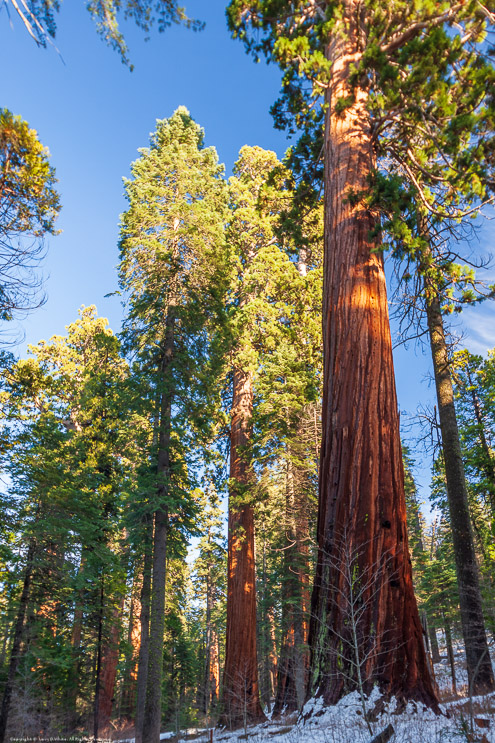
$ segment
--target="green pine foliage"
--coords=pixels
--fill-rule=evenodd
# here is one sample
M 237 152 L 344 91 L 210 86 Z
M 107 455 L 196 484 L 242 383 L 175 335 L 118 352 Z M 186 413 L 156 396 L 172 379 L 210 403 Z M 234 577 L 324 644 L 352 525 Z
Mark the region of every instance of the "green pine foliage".
M 49 153 L 39 140 L 37 133 L 22 118 L 11 113 L 8 109 L 0 108 L 0 270 L 1 274 L 0 295 L 0 320 L 12 320 L 16 313 L 37 307 L 41 299 L 39 292 L 40 282 L 32 270 L 43 256 L 44 236 L 57 233 L 55 223 L 61 207 L 56 185 L 55 171 L 49 162 Z
M 106 632 L 114 609 L 120 602 L 125 570 L 122 514 L 126 495 L 132 445 L 127 446 L 129 430 L 121 413 L 129 367 L 120 355 L 119 342 L 109 329 L 106 319 L 97 317 L 95 307 L 81 309 L 79 319 L 67 328 L 67 336 L 58 336 L 31 348 L 32 358 L 20 361 L 10 369 L 4 381 L 3 402 L 5 420 L 11 443 L 7 470 L 11 479 L 10 491 L 16 503 L 13 535 L 22 555 L 27 545 L 33 545 L 32 580 L 20 672 L 30 676 L 28 699 L 22 699 L 22 684 L 19 689 L 18 707 L 33 705 L 36 713 L 30 723 L 54 730 L 63 731 L 91 716 L 93 690 L 91 681 L 96 649 L 100 613 Z M 20 559 L 9 566 L 22 582 L 25 567 Z M 73 635 L 75 622 L 79 621 L 79 642 L 75 645 Z

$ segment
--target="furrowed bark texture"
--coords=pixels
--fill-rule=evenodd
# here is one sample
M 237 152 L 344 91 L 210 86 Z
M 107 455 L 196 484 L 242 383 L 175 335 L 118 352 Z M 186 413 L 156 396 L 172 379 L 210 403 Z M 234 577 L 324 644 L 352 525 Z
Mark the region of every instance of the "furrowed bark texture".
M 161 696 L 165 615 L 166 563 L 167 551 L 168 523 L 168 509 L 166 501 L 168 492 L 168 477 L 170 469 L 171 416 L 173 397 L 172 368 L 174 349 L 175 312 L 173 307 L 169 307 L 166 323 L 161 374 L 163 389 L 160 410 L 160 422 L 158 438 L 158 453 L 157 472 L 159 479 L 157 494 L 159 506 L 155 512 L 154 524 L 153 562 L 148 661 L 146 700 L 142 739 L 143 743 L 159 743 L 161 720 Z
M 341 28 L 333 33 L 327 52 L 332 65 L 332 81 L 327 95 L 329 104 L 325 134 L 325 249 L 323 312 L 324 364 L 324 387 L 318 524 L 317 531 L 319 549 L 313 596 L 310 634 L 311 654 L 311 674 L 308 693 L 320 696 L 330 705 L 358 686 L 350 644 L 349 618 L 344 607 L 349 600 L 345 563 L 350 556 L 357 556 L 353 590 L 363 594 L 357 629 L 365 692 L 376 682 L 384 694 L 420 701 L 436 709 L 437 701 L 428 670 L 420 620 L 414 595 L 407 539 L 404 483 L 385 278 L 381 254 L 371 251 L 380 243 L 369 234 L 377 228 L 377 219 L 352 192 L 366 191 L 374 163 L 365 89 L 356 89 L 354 103 L 340 114 L 336 110 L 339 99 L 354 95 L 348 85 L 350 66 L 359 59 L 357 1 L 348 0 Z
M 246 449 L 250 440 L 253 399 L 252 376 L 238 367 L 234 371 L 231 434 L 229 515 L 226 650 L 223 680 L 223 710 L 220 722 L 232 728 L 240 727 L 246 720 L 251 723 L 264 719 L 259 697 L 256 633 L 256 608 L 254 542 L 254 516 L 252 506 L 244 504 L 246 490 L 253 479 Z
M 478 694 L 488 693 L 495 688 L 493 672 L 488 647 L 483 615 L 479 576 L 470 517 L 466 484 L 454 401 L 453 388 L 440 305 L 438 295 L 434 294 L 425 300 L 438 404 L 446 478 L 449 511 L 456 567 L 462 630 L 465 645 L 469 684 L 473 693 Z

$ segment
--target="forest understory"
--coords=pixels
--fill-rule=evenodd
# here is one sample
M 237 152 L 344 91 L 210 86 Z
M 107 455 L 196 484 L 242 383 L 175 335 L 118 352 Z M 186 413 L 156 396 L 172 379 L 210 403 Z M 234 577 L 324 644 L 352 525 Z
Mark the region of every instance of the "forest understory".
M 493 328 L 485 334 L 481 354 L 460 348 L 452 318 L 495 299 L 489 240 L 482 228 L 495 215 L 495 54 L 495 0 L 390 0 L 231 0 L 226 10 L 228 29 L 258 61 L 263 56 L 282 71 L 280 97 L 271 108 L 276 127 L 295 138 L 283 158 L 259 145 L 243 145 L 230 172 L 184 104 L 157 123 L 122 181 L 126 208 L 119 217 L 117 281 L 123 319 L 115 334 L 93 304 L 83 305 L 64 333 L 28 346 L 25 359 L 0 346 L 0 743 L 22 739 L 122 740 L 132 732 L 136 743 L 159 743 L 160 738 L 332 743 L 454 743 L 495 743 L 495 677 L 491 657 L 495 635 L 495 356 Z M 48 151 L 22 117 L 0 107 L 0 323 L 7 323 L 42 304 L 37 270 L 47 235 L 56 236 L 60 199 Z M 130 63 L 116 20 L 118 10 L 146 31 L 152 23 L 202 29 L 174 0 L 144 0 L 108 0 L 87 4 L 101 34 Z M 396 386 L 395 343 L 430 353 L 431 398 L 419 393 L 411 431 L 403 430 Z M 59 2 L 33 0 L 23 23 L 39 45 L 54 36 Z M 430 487 L 415 483 L 416 459 L 430 468 Z M 414 355 L 400 382 L 415 382 Z
M 495 692 L 485 695 L 469 696 L 465 654 L 461 644 L 454 642 L 455 669 L 457 693 L 453 694 L 451 673 L 447 649 L 440 638 L 441 660 L 434 665 L 435 677 L 438 687 L 441 712 L 439 716 L 420 704 L 409 703 L 405 709 L 399 708 L 395 700 L 385 703 L 376 687 L 366 702 L 369 720 L 373 730 L 372 735 L 364 719 L 359 694 L 354 692 L 344 697 L 334 707 L 325 707 L 320 701 L 313 699 L 307 702 L 301 713 L 282 714 L 261 724 L 232 732 L 225 729 L 208 726 L 203 728 L 194 727 L 162 733 L 159 739 L 174 743 L 224 741 L 235 741 L 248 740 L 252 743 L 263 743 L 269 741 L 276 743 L 351 743 L 381 743 L 386 739 L 379 736 L 392 726 L 394 731 L 387 740 L 398 743 L 495 743 Z M 133 729 L 113 730 L 110 740 L 120 743 L 134 743 Z M 495 671 L 495 652 L 492 651 L 492 664 Z

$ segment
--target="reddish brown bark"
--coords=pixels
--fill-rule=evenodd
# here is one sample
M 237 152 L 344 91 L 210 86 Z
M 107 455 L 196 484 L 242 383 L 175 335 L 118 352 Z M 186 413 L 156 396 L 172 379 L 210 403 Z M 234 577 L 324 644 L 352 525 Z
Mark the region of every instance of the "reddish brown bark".
M 124 600 L 123 596 L 119 606 L 114 607 L 111 613 L 110 625 L 107 638 L 103 645 L 102 652 L 99 692 L 98 713 L 98 728 L 101 733 L 109 726 L 113 707 L 115 682 L 119 657 L 119 645 L 121 625 L 120 618 L 123 610 Z
M 212 626 L 210 634 L 209 661 L 209 703 L 211 707 L 215 707 L 219 698 L 220 676 L 219 649 L 219 640 L 216 628 Z
M 324 388 L 318 524 L 317 531 L 319 548 L 313 596 L 310 634 L 311 654 L 310 694 L 322 695 L 326 703 L 334 703 L 346 693 L 358 687 L 359 680 L 352 665 L 353 651 L 346 606 L 351 599 L 346 581 L 346 564 L 356 561 L 352 590 L 362 593 L 362 609 L 356 629 L 364 691 L 377 683 L 384 694 L 418 700 L 436 709 L 437 703 L 427 664 L 421 626 L 414 594 L 407 540 L 404 480 L 383 259 L 377 249 L 377 220 L 358 195 L 368 189 L 374 163 L 366 89 L 351 90 L 348 83 L 352 67 L 359 59 L 358 0 L 346 1 L 344 19 L 333 33 L 327 51 L 332 66 L 325 134 L 325 246 L 323 320 L 324 356 Z M 339 100 L 354 101 L 338 114 Z
M 278 665 L 275 620 L 273 607 L 268 611 L 268 617 L 270 636 L 270 642 L 269 661 L 271 685 L 272 690 L 275 690 L 276 685 Z
M 250 442 L 253 399 L 252 376 L 238 367 L 234 371 L 231 434 L 229 514 L 226 649 L 223 681 L 223 710 L 220 722 L 232 728 L 264 719 L 259 698 L 256 635 L 256 608 L 254 534 L 254 521 L 253 508 L 246 503 L 246 492 L 252 481 L 252 476 L 247 449 Z

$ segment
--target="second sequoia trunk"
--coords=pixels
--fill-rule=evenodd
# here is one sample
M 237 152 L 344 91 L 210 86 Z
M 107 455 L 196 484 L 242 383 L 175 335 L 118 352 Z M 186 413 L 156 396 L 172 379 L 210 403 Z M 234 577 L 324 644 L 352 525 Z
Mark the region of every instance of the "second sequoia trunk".
M 358 2 L 347 1 L 342 22 L 333 33 L 327 51 L 332 67 L 325 135 L 325 249 L 323 306 L 324 386 L 318 527 L 318 558 L 312 602 L 310 635 L 311 655 L 310 694 L 322 696 L 329 705 L 359 686 L 360 678 L 366 692 L 376 683 L 383 693 L 403 700 L 414 699 L 436 708 L 437 703 L 426 660 L 420 620 L 414 595 L 407 537 L 403 471 L 384 268 L 377 237 L 378 217 L 369 211 L 359 194 L 367 191 L 375 163 L 367 107 L 367 91 L 362 88 L 350 89 L 349 75 L 359 59 Z M 359 609 L 352 628 L 347 610 L 358 599 Z M 356 647 L 359 655 L 359 675 L 356 670 Z M 348 105 L 339 113 L 343 99 Z
M 247 450 L 250 440 L 253 399 L 252 376 L 237 367 L 234 371 L 231 432 L 228 556 L 227 617 L 225 663 L 223 681 L 223 706 L 222 723 L 232 728 L 264 719 L 259 696 L 256 638 L 256 610 L 254 532 L 254 515 L 252 506 L 246 503 L 246 492 L 252 480 L 252 474 Z

